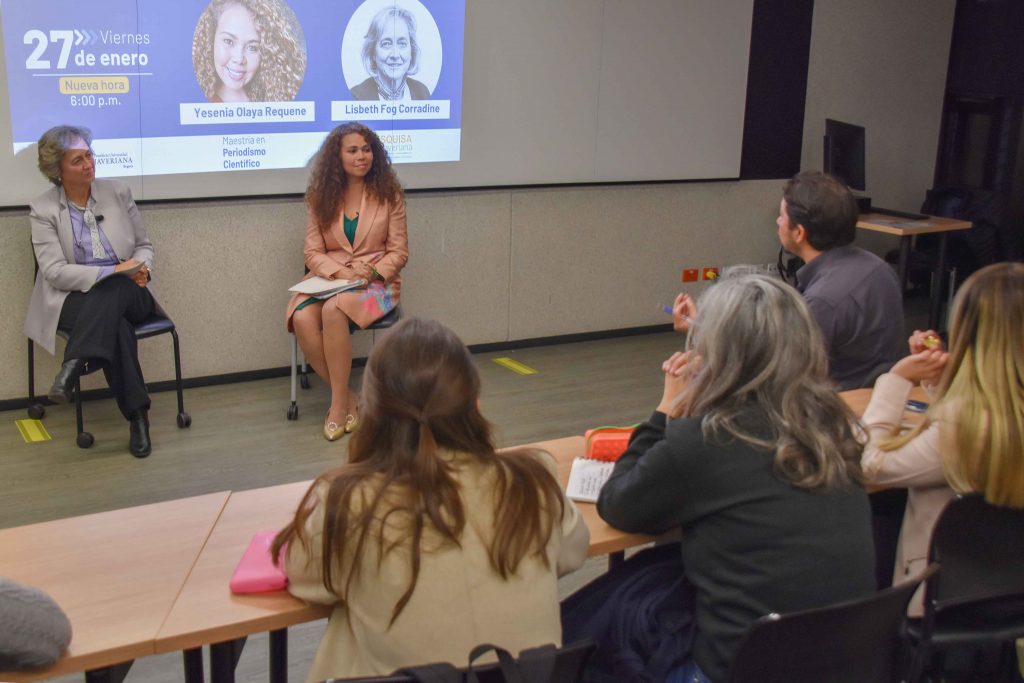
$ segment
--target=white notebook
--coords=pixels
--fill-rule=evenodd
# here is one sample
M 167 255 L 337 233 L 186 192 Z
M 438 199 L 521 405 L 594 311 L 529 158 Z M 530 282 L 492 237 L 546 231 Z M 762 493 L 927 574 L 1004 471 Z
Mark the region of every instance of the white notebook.
M 304 280 L 289 288 L 289 292 L 295 292 L 321 298 L 327 298 L 342 291 L 359 288 L 366 285 L 366 281 L 362 279 L 350 280 L 339 279 L 329 280 L 318 276 L 314 276 Z
M 610 477 L 615 465 L 614 462 L 578 457 L 573 460 L 566 490 L 566 495 L 571 499 L 576 501 L 593 503 L 597 501 L 601 489 Z

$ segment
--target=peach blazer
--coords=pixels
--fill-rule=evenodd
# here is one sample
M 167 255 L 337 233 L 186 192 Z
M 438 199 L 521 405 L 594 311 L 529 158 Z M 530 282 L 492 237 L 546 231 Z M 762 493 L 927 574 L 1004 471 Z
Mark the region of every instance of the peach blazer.
M 385 280 L 386 289 L 378 286 L 367 289 L 344 292 L 327 300 L 324 305 L 335 305 L 361 328 L 365 328 L 384 314 L 375 298 L 389 295 L 397 306 L 400 293 L 400 272 L 408 260 L 406 213 L 404 197 L 400 196 L 393 202 L 380 201 L 365 192 L 359 210 L 359 219 L 353 245 L 344 235 L 342 211 L 326 233 L 320 231 L 311 214 L 307 215 L 304 245 L 305 264 L 310 269 L 307 278 L 313 276 L 343 278 L 352 278 L 351 264 L 357 260 L 371 263 Z M 306 299 L 306 295 L 294 294 L 289 301 L 286 313 L 287 330 L 292 331 L 292 317 L 297 306 Z

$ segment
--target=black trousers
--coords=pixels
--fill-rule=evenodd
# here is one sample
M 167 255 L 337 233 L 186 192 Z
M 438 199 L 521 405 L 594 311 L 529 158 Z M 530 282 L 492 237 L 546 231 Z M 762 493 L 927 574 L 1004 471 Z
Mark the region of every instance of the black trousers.
M 137 342 L 134 332 L 134 325 L 143 321 L 153 314 L 155 306 L 153 298 L 148 289 L 140 287 L 127 277 L 113 276 L 98 283 L 88 293 L 72 292 L 65 298 L 57 327 L 71 331 L 63 360 L 84 359 L 90 369 L 101 368 L 122 414 L 127 418 L 135 411 L 149 408 L 150 404 L 137 354 Z
M 898 488 L 882 490 L 869 495 L 872 514 L 872 526 L 876 560 L 876 582 L 879 590 L 892 586 L 895 567 L 897 546 L 907 501 L 907 489 Z

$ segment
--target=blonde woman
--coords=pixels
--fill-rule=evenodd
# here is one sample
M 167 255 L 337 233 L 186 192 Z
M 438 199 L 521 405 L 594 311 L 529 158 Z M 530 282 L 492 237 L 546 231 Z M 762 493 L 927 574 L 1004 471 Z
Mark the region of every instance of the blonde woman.
M 866 476 L 875 485 L 909 488 L 907 507 L 899 538 L 894 583 L 915 576 L 926 563 L 929 540 L 934 523 L 954 492 L 981 492 L 991 504 L 1024 508 L 1024 344 L 1020 338 L 1024 325 L 1024 263 L 1000 263 L 981 269 L 966 280 L 956 298 L 951 320 L 949 352 L 942 349 L 934 332 L 916 332 L 910 339 L 910 354 L 878 379 L 862 420 L 871 435 L 861 462 Z M 898 436 L 906 400 L 914 385 L 937 382 L 935 398 L 922 423 L 905 435 Z M 911 606 L 911 615 L 921 614 L 921 602 L 916 599 Z
M 198 82 L 208 100 L 212 102 L 288 101 L 294 99 L 302 83 L 306 66 L 306 51 L 301 27 L 290 7 L 280 0 L 212 0 L 201 15 L 195 31 L 192 51 L 193 63 Z

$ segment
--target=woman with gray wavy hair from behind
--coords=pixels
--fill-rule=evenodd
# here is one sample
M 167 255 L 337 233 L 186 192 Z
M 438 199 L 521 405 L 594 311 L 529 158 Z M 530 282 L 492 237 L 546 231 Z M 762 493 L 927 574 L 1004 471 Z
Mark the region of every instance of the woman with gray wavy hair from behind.
M 764 614 L 801 611 L 867 595 L 874 591 L 874 561 L 869 507 L 859 463 L 861 448 L 851 426 L 852 416 L 828 380 L 826 354 L 820 332 L 800 294 L 786 284 L 762 275 L 745 274 L 725 278 L 705 291 L 685 347 L 663 363 L 664 385 L 661 401 L 648 421 L 639 425 L 598 499 L 600 517 L 619 530 L 654 534 L 681 528 L 683 541 L 669 556 L 661 546 L 638 554 L 622 564 L 625 590 L 637 591 L 637 575 L 645 576 L 643 595 L 665 594 L 665 609 L 693 610 L 692 631 L 668 628 L 667 624 L 692 622 L 648 618 L 659 611 L 617 595 L 614 579 L 603 578 L 601 605 L 615 605 L 591 624 L 630 624 L 649 619 L 650 649 L 609 660 L 654 662 L 653 652 L 678 652 L 668 671 L 648 672 L 653 680 L 724 681 L 744 631 Z M 565 641 L 587 636 L 604 648 L 617 630 L 614 625 L 608 633 L 600 628 L 562 633 Z M 563 624 L 574 623 L 566 608 L 577 599 L 574 595 L 563 607 Z M 621 680 L 638 672 L 617 672 Z

